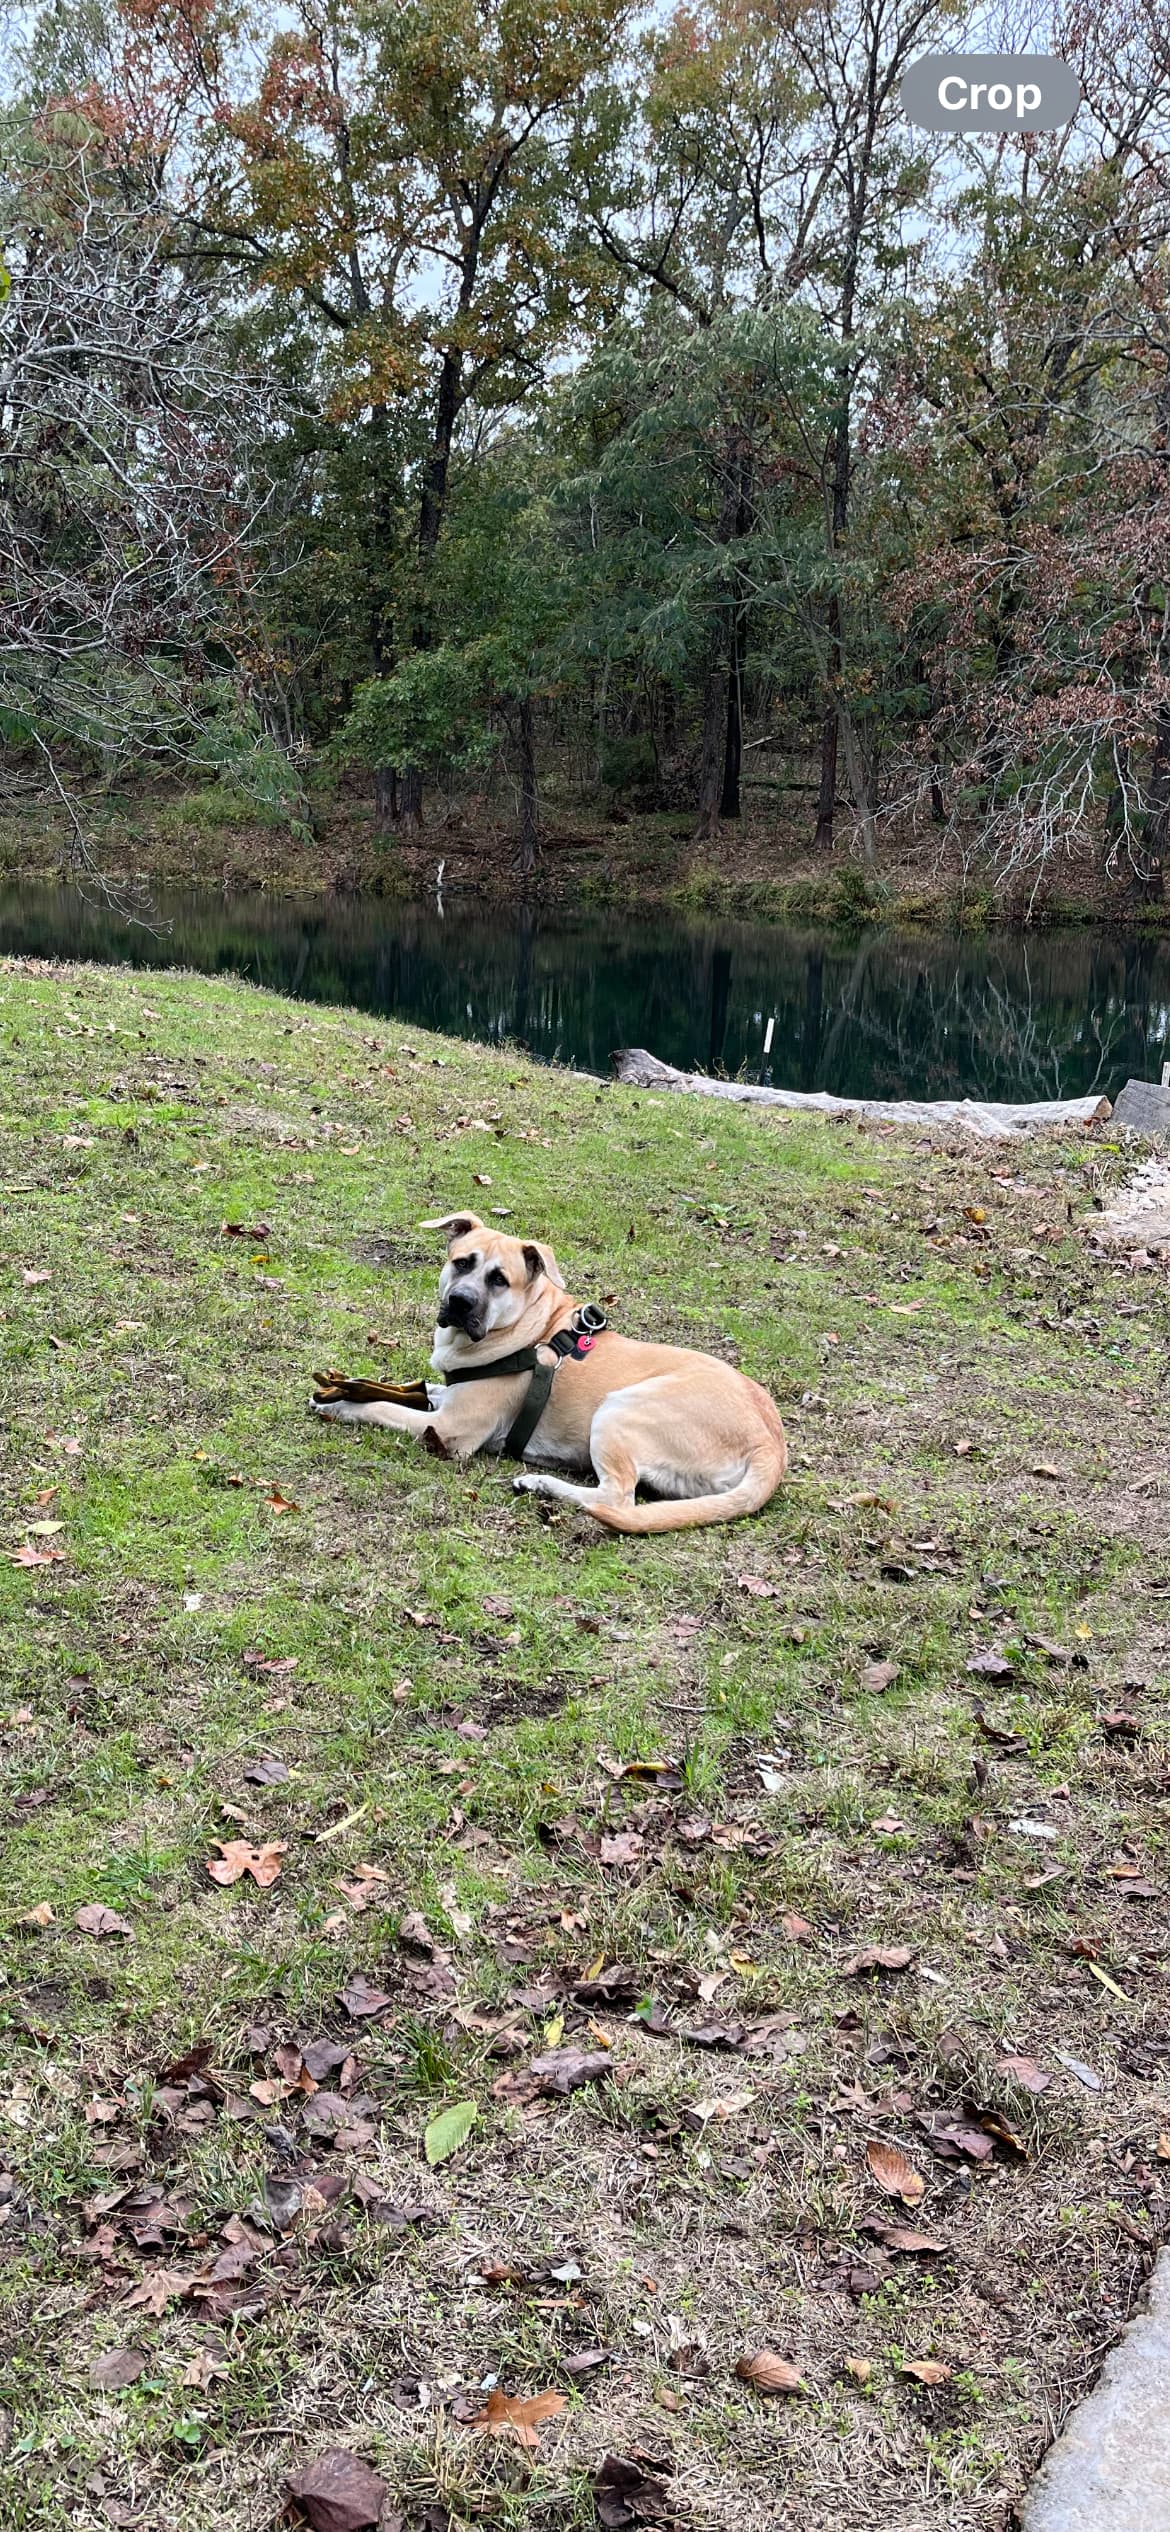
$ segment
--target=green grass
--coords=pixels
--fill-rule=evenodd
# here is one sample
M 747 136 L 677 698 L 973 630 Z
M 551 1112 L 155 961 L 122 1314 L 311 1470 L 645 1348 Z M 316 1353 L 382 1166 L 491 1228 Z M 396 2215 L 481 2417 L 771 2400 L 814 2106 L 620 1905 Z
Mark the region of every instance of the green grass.
M 897 2498 L 923 2527 L 992 2527 L 1026 2479 L 1053 2410 L 1119 2324 L 1165 2223 L 1165 1814 L 1167 1277 L 1094 1261 L 1082 1231 L 1124 1160 L 1104 1139 L 947 1155 L 859 1129 L 655 1099 L 227 983 L 12 965 L 0 969 L 0 1742 L 6 1939 L 0 1993 L 0 2323 L 8 2348 L 0 2515 L 41 2532 L 138 2516 L 160 2532 L 248 2532 L 275 2519 L 285 2469 L 331 2443 L 359 2448 L 381 2467 L 409 2523 L 588 2524 L 588 2473 L 606 2451 L 671 2451 L 676 2504 L 691 2524 L 770 2524 L 779 2482 L 792 2526 L 864 2524 Z M 573 1289 L 629 1330 L 730 1352 L 774 1390 L 790 1430 L 792 1480 L 758 1523 L 634 1542 L 517 1499 L 496 1463 L 457 1471 L 394 1437 L 319 1425 L 305 1410 L 315 1365 L 409 1376 L 426 1362 L 439 1257 L 419 1219 L 468 1201 L 554 1243 Z M 900 2141 L 929 2185 L 918 2216 L 946 2245 L 929 2260 L 882 2260 L 859 2220 L 884 2212 L 864 2159 L 871 2136 Z M 492 2374 L 509 2390 L 567 2393 L 535 2456 L 468 2427 Z M 559 2046 L 611 2047 L 616 2079 L 558 2099 L 526 2099 L 522 2074 L 562 2021 Z M 320 2036 L 352 2045 L 335 2144 L 277 2057 Z M 1022 2140 L 979 2165 L 937 2159 L 918 2121 L 999 2110 Z M 298 2168 L 344 2185 L 279 2241 L 255 2212 L 265 2175 Z M 223 1840 L 284 1843 L 276 1883 L 218 1889 L 205 1870 Z M 799 2361 L 808 2397 L 765 2404 L 733 2375 L 738 2355 L 764 2345 Z M 432 2174 L 421 2136 L 444 2101 L 479 2101 L 469 2144 Z M 679 2035 L 714 2018 L 753 2030 L 780 2016 L 760 2051 L 707 2051 Z M 573 1982 L 622 1961 L 637 1974 L 617 2006 L 574 2002 Z M 170 2229 L 139 2245 L 119 2189 L 166 2195 Z M 126 2390 L 91 2384 L 95 2356 L 125 2341 L 145 2358 Z M 377 2020 L 355 2020 L 338 1998 L 357 1972 L 391 1999 Z M 1040 2058 L 1052 2081 L 1034 2097 L 996 2067 L 1003 2050 Z M 672 1757 L 682 1792 L 618 1778 L 623 1762 Z M 83 1935 L 75 1912 L 100 1902 L 128 1921 L 131 1940 Z M 899 2373 L 900 2356 L 940 2354 L 953 2377 L 929 2392 Z M 908 1970 L 846 1975 L 869 1945 L 909 1947 Z M 602 1864 L 600 1839 L 635 1824 L 644 1844 L 632 1866 Z M 160 2314 L 128 2298 L 165 2268 L 186 2281 Z M 351 2188 L 363 2174 L 408 2216 L 376 2222 Z M 211 2279 L 236 2223 L 252 2253 L 238 2279 Z M 1126 1904 L 1114 1863 L 1135 1862 L 1159 1895 Z M 202 2043 L 206 2067 L 168 2094 L 166 2068 Z M 581 2273 L 484 2285 L 489 2264 Z M 398 1933 L 407 1911 L 424 1917 L 437 1957 Z M 990 1646 L 1012 1662 L 1004 1680 L 967 1670 Z M 609 2362 L 573 2375 L 563 2358 L 594 2344 Z M 864 1665 L 887 1657 L 900 1675 L 870 1694 Z M 1102 1729 L 1115 1706 L 1136 1713 L 1136 1739 Z M 1056 2050 L 1100 2074 L 1089 2094 Z

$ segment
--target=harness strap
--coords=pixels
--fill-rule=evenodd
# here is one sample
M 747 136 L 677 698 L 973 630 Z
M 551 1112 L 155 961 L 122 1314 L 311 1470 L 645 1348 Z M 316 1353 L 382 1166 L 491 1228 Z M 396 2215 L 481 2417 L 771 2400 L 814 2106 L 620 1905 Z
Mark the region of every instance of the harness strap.
M 543 1363 L 536 1347 L 530 1345 L 494 1362 L 451 1368 L 444 1374 L 448 1386 L 471 1380 L 507 1378 L 523 1372 L 529 1373 L 529 1387 L 520 1409 L 502 1445 L 502 1455 L 521 1459 L 544 1413 L 559 1364 L 565 1358 L 581 1359 L 607 1325 L 605 1314 L 595 1305 L 587 1304 L 577 1313 L 576 1324 L 544 1341 L 555 1360 Z

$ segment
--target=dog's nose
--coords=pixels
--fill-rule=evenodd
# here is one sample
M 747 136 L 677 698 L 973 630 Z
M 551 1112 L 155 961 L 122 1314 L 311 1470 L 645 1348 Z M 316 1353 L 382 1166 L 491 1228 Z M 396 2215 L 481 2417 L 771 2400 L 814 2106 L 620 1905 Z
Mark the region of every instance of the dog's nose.
M 440 1313 L 440 1324 L 457 1324 L 466 1327 L 474 1306 L 474 1296 L 464 1292 L 452 1291 L 446 1297 Z

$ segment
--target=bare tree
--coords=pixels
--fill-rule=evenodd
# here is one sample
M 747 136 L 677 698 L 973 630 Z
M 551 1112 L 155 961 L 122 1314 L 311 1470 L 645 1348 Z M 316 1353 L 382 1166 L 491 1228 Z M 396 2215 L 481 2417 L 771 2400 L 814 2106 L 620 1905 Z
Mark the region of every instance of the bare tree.
M 275 741 L 265 648 L 252 592 L 271 496 L 260 455 L 276 421 L 273 396 L 240 371 L 202 280 L 177 257 L 165 206 L 130 197 L 111 172 L 100 134 L 72 115 L 28 133 L 0 177 L 0 225 L 9 277 L 0 317 L 0 786 L 19 790 L 31 765 L 65 810 L 75 866 L 100 878 L 92 839 L 78 797 L 78 769 L 99 765 L 109 778 L 143 762 L 229 763 L 244 786 L 295 799 L 295 780 Z

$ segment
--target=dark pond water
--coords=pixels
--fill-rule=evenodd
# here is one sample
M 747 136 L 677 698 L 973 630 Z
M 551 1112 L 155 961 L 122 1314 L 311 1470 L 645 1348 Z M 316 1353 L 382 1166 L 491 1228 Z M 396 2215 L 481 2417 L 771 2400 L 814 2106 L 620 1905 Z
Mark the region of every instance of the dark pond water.
M 876 1096 L 1037 1098 L 1115 1090 L 1130 1073 L 1154 1078 L 1170 1048 L 1170 941 L 1082 931 L 952 937 L 871 930 L 856 938 L 831 930 L 629 914 L 618 909 L 510 913 L 469 900 L 414 904 L 372 899 L 289 900 L 159 892 L 150 931 L 61 888 L 0 886 L 0 951 L 230 972 L 312 1001 L 344 1004 L 448 1032 L 526 1046 L 534 1056 L 605 1074 L 614 1048 L 637 1043 L 667 1061 L 797 1088 Z M 768 1019 L 773 1021 L 771 1056 L 762 1053 Z

